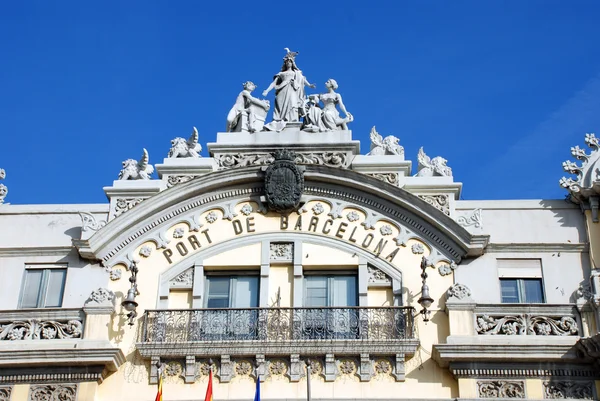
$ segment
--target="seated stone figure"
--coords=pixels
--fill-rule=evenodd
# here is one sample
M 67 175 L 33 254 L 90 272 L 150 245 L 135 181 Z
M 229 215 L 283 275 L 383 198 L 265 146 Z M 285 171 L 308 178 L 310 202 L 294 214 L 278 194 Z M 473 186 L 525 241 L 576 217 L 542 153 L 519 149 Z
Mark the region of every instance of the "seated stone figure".
M 227 121 L 226 132 L 241 131 L 245 131 L 254 132 L 262 130 L 267 112 L 270 107 L 269 101 L 256 98 L 251 95 L 251 92 L 256 89 L 256 85 L 252 81 L 248 81 L 243 84 L 244 90 L 238 96 L 234 105 L 228 114 Z
M 304 124 L 303 130 L 311 132 L 318 132 L 338 130 L 348 130 L 347 123 L 352 122 L 354 117 L 346 110 L 341 95 L 335 92 L 338 87 L 337 83 L 334 79 L 330 79 L 325 83 L 328 93 L 317 95 L 310 95 L 305 107 Z M 336 106 L 339 106 L 340 110 L 345 114 L 346 118 L 341 118 Z M 319 105 L 319 101 L 323 104 L 322 109 Z

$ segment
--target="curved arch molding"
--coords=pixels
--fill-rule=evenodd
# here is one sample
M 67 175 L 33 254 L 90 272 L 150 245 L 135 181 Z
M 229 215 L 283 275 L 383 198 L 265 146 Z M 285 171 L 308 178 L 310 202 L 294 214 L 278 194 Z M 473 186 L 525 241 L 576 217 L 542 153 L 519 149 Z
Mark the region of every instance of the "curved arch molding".
M 233 169 L 209 174 L 171 188 L 148 199 L 112 221 L 87 240 L 75 241 L 81 257 L 100 261 L 107 267 L 120 263 L 128 264 L 139 255 L 132 254 L 144 242 L 153 241 L 158 249 L 168 249 L 175 238 L 173 230 L 176 225 L 187 226 L 187 230 L 197 238 L 205 238 L 207 247 L 213 244 L 210 234 L 213 223 L 225 221 L 230 225 L 232 236 L 256 233 L 258 228 L 251 214 L 279 219 L 279 231 L 302 231 L 312 235 L 322 235 L 349 242 L 368 250 L 380 257 L 391 257 L 385 252 L 393 246 L 405 246 L 407 240 L 418 239 L 430 247 L 432 262 L 443 260 L 458 262 L 463 258 L 482 255 L 490 236 L 470 234 L 452 219 L 409 192 L 360 173 L 323 166 L 307 165 L 304 173 L 305 187 L 301 205 L 298 211 L 287 216 L 268 213 L 261 198 L 264 194 L 263 173 L 260 167 Z M 251 205 L 242 210 L 243 204 Z M 386 241 L 385 251 L 381 244 Z M 211 211 L 216 215 L 208 217 Z

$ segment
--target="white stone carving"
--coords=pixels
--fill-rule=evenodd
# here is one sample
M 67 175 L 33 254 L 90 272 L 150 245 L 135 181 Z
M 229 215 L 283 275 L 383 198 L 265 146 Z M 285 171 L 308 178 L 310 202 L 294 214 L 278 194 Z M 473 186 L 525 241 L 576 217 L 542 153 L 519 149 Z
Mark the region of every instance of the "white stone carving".
M 370 133 L 371 147 L 370 151 L 366 156 L 378 155 L 376 156 L 385 155 L 393 155 L 404 156 L 404 149 L 399 143 L 399 138 L 392 135 L 389 135 L 384 138 L 376 131 L 376 127 L 373 126 Z
M 200 177 L 200 175 L 169 175 L 167 179 L 167 187 L 170 188 L 181 183 L 184 183 L 192 180 L 193 179 Z
M 0 386 L 0 401 L 10 401 L 12 389 L 12 386 Z
M 383 236 L 387 236 L 392 234 L 393 233 L 392 228 L 391 226 L 386 224 L 381 227 L 380 228 L 380 232 Z
M 525 388 L 524 381 L 493 380 L 495 381 L 477 381 L 478 395 L 481 398 L 525 398 Z
M 91 231 L 97 231 L 103 227 L 107 224 L 107 220 L 97 220 L 93 214 L 86 212 L 78 212 L 82 220 L 82 229 L 81 227 L 82 232 Z
M 353 222 L 357 221 L 360 217 L 360 215 L 355 211 L 350 211 L 346 216 L 346 219 L 347 217 L 348 221 Z
M 450 215 L 449 196 L 446 194 L 440 194 L 438 195 L 418 195 L 418 197 L 431 205 L 445 214 L 449 216 Z
M 270 260 L 293 260 L 293 243 L 270 243 Z
M 392 185 L 397 186 L 399 185 L 399 175 L 400 174 L 396 173 L 386 172 L 388 173 L 366 173 L 366 175 L 373 177 L 377 179 L 385 182 Z
M 148 246 L 150 245 L 145 245 L 140 249 L 139 254 L 139 255 L 146 258 L 150 256 L 152 252 L 152 247 Z
M 423 254 L 425 250 L 424 245 L 420 243 L 416 243 L 411 246 L 411 250 L 413 254 Z
M 128 159 L 122 162 L 123 167 L 118 176 L 118 180 L 151 180 L 150 175 L 154 172 L 154 167 L 149 164 L 149 158 L 147 150 L 143 148 L 143 153 L 142 158 L 138 161 L 132 159 Z
M 201 145 L 198 143 L 199 137 L 196 127 L 193 127 L 193 131 L 191 135 L 187 140 L 183 138 L 179 137 L 174 138 L 171 142 L 171 148 L 168 154 L 168 158 L 197 158 L 201 157 L 200 153 L 202 149 Z
M 338 87 L 337 81 L 331 78 L 324 84 L 329 93 L 317 95 L 309 95 L 303 102 L 304 125 L 302 129 L 309 132 L 318 132 L 338 130 L 348 130 L 347 124 L 353 121 L 353 115 L 346 110 L 341 95 L 335 92 Z M 336 106 L 339 106 L 340 110 L 345 114 L 345 118 L 341 118 Z M 323 106 L 319 105 L 321 101 Z
M 262 100 L 255 97 L 250 94 L 256 89 L 256 85 L 252 81 L 248 81 L 243 84 L 243 89 L 239 94 L 233 107 L 229 112 L 227 117 L 226 132 L 238 131 L 255 132 L 262 130 L 265 122 L 266 115 L 271 106 L 269 100 Z
M 470 297 L 471 295 L 471 291 L 467 286 L 462 284 L 456 283 L 449 288 L 446 295 L 447 295 L 447 300 L 449 300 L 453 298 L 458 300 L 462 300 Z
M 455 219 L 460 225 L 464 227 L 473 226 L 476 228 L 483 228 L 482 213 L 482 208 L 477 208 L 472 211 L 469 215 L 463 216 L 459 216 Z
M 445 276 L 450 274 L 456 269 L 457 265 L 453 262 L 449 264 L 446 263 L 442 264 L 438 267 L 438 271 L 441 276 Z
M 302 153 L 296 152 L 295 164 L 308 164 L 325 165 L 333 167 L 348 168 L 352 160 L 353 155 L 349 152 L 333 151 L 335 152 L 320 152 Z M 270 164 L 274 159 L 270 154 L 264 153 L 248 154 L 236 153 L 234 154 L 220 154 L 215 157 L 215 161 L 219 170 L 242 167 L 262 165 Z
M 243 360 L 242 361 L 236 362 L 235 365 L 235 371 L 236 375 L 241 376 L 249 376 L 252 372 L 252 365 L 249 361 Z
M 0 340 L 16 341 L 17 340 L 43 340 L 64 339 L 81 338 L 83 330 L 83 323 L 79 320 L 75 320 L 61 321 L 32 319 L 27 321 L 23 320 L 10 322 L 0 323 Z
M 543 382 L 544 390 L 544 399 L 581 399 L 590 400 L 594 399 L 593 394 L 593 387 L 594 383 L 591 381 L 580 381 L 558 380 L 548 380 Z
M 180 227 L 177 227 L 173 232 L 173 238 L 181 238 L 183 237 L 185 232 L 184 228 Z
M 31 385 L 29 394 L 28 401 L 76 401 L 77 389 L 77 384 L 45 384 L 43 385 Z
M 99 288 L 91 292 L 89 299 L 85 303 L 86 306 L 93 303 L 100 305 L 105 304 L 112 305 L 113 299 L 114 301 L 115 296 L 113 292 L 105 288 Z
M 572 316 L 555 316 L 551 317 L 538 315 L 514 315 L 492 316 L 486 314 L 476 315 L 476 330 L 479 335 L 526 335 L 561 336 L 578 335 L 578 324 Z
M 117 217 L 129 210 L 140 203 L 145 199 L 143 198 L 119 198 L 116 200 L 115 207 L 114 216 Z
M 250 215 L 253 211 L 253 209 L 251 205 L 250 204 L 246 204 L 241 208 L 240 212 L 246 216 Z
M 205 218 L 208 223 L 210 224 L 214 223 L 217 219 L 218 217 L 216 213 L 217 212 L 212 211 L 208 213 Z
M 287 362 L 281 359 L 277 359 L 273 361 L 270 361 L 269 366 L 269 373 L 274 376 L 278 376 L 283 375 L 287 372 Z
M 119 280 L 122 276 L 122 270 L 117 268 L 114 268 L 109 271 L 109 276 L 112 281 L 114 281 Z
M 447 160 L 439 156 L 435 157 L 432 159 L 424 153 L 423 147 L 421 147 L 418 153 L 418 171 L 416 175 L 418 177 L 446 176 L 452 177 L 452 172 L 451 168 L 447 166 Z
M 312 207 L 313 214 L 318 215 L 324 212 L 324 206 L 319 202 Z
M 4 184 L 0 184 L 0 204 L 4 203 L 4 199 L 5 199 L 8 193 L 8 189 Z M 4 169 L 0 169 L 0 180 L 5 179 L 6 175 L 6 173 Z
M 192 287 L 194 278 L 194 268 L 188 268 L 183 272 L 178 275 L 172 279 L 171 279 L 169 283 L 171 287 Z
M 367 265 L 369 277 L 368 282 L 370 283 L 390 285 L 391 283 L 391 278 L 385 273 L 379 269 L 370 265 Z
M 349 359 L 345 359 L 340 361 L 339 366 L 339 370 L 342 375 L 349 375 L 354 374 L 357 370 L 356 364 L 355 361 Z

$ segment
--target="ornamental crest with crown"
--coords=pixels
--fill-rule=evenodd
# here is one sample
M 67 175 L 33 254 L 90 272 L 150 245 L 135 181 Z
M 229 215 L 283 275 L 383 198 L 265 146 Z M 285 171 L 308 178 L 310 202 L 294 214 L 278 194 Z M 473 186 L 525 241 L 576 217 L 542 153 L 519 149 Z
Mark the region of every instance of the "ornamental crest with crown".
M 268 209 L 280 213 L 289 213 L 298 207 L 304 188 L 304 179 L 303 174 L 304 168 L 296 165 L 295 160 L 297 156 L 294 152 L 287 149 L 280 149 L 271 154 L 274 156 L 274 161 L 265 171 L 265 191 Z

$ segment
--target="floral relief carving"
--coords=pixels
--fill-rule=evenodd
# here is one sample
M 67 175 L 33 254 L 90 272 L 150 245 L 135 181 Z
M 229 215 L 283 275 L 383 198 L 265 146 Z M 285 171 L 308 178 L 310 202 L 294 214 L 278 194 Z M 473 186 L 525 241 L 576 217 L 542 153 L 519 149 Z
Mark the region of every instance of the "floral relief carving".
M 70 320 L 66 322 L 50 321 L 44 321 L 33 319 L 26 321 L 17 321 L 5 324 L 0 324 L 0 340 L 8 340 L 12 341 L 19 340 L 35 340 L 62 339 L 81 338 L 83 327 L 82 321 L 76 320 Z
M 80 216 L 82 220 L 82 226 L 81 228 L 82 232 L 91 231 L 97 231 L 103 227 L 107 224 L 107 220 L 97 220 L 93 214 L 86 212 L 79 212 Z
M 8 193 L 8 189 L 4 184 L 0 184 L 0 204 L 4 203 L 4 200 Z M 4 179 L 6 177 L 6 173 L 5 170 L 0 168 L 0 180 Z
M 310 364 L 312 375 L 319 375 L 323 373 L 323 364 L 321 360 L 315 359 L 310 359 L 309 366 Z
M 559 336 L 578 335 L 578 324 L 572 316 L 552 317 L 529 315 L 503 316 L 491 316 L 485 314 L 476 316 L 476 330 L 478 334 L 489 335 L 550 335 Z
M 293 260 L 293 243 L 270 243 L 270 260 Z
M 211 368 L 211 365 L 207 362 L 197 362 L 196 365 L 196 377 L 208 376 L 212 368 L 214 373 L 214 368 L 215 367 Z
M 457 216 L 456 220 L 458 224 L 464 227 L 473 226 L 476 228 L 480 228 L 483 227 L 482 214 L 482 208 L 477 208 L 472 211 L 469 215 L 463 216 Z
M 391 278 L 385 273 L 379 269 L 375 267 L 368 265 L 367 268 L 368 268 L 369 278 L 369 283 L 378 283 L 391 284 Z
M 212 211 L 208 213 L 205 218 L 208 223 L 210 224 L 214 223 L 217 219 L 218 217 L 216 213 L 217 212 Z
M 358 213 L 355 211 L 350 211 L 346 216 L 346 219 L 347 217 L 348 221 L 353 222 L 357 221 L 360 217 Z
M 387 236 L 392 234 L 393 232 L 391 226 L 386 224 L 387 225 L 383 225 L 380 229 L 380 233 L 384 236 Z
M 167 188 L 170 188 L 176 185 L 190 181 L 193 179 L 200 177 L 200 175 L 172 175 L 168 177 L 167 182 Z
M 356 368 L 356 363 L 352 360 L 347 359 L 345 360 L 340 361 L 339 366 L 339 370 L 342 375 L 350 375 L 355 373 L 357 369 Z
M 382 181 L 395 186 L 398 186 L 399 182 L 399 174 L 397 173 L 393 173 L 389 172 L 387 173 L 367 173 L 367 175 L 375 178 Z
M 380 360 L 376 360 L 374 364 L 374 368 L 375 374 L 380 375 L 378 374 L 386 375 L 390 374 L 392 372 L 392 368 L 391 364 L 388 360 L 382 359 L 378 359 Z
M 249 204 L 245 204 L 241 209 L 241 213 L 246 216 L 250 215 L 253 211 L 253 209 L 251 205 Z
M 478 395 L 481 398 L 525 398 L 525 389 L 523 381 L 511 381 L 498 380 L 494 381 L 477 381 Z
M 593 394 L 593 382 L 589 381 L 546 381 L 543 383 L 544 389 L 544 398 L 549 399 L 583 399 L 590 400 L 594 399 Z
M 449 196 L 445 194 L 441 194 L 439 195 L 418 195 L 418 197 L 442 212 L 447 215 L 450 215 L 449 200 Z
M 449 288 L 447 292 L 447 299 L 454 298 L 459 299 L 457 300 L 462 300 L 471 296 L 471 292 L 469 288 L 466 286 L 462 284 L 456 283 Z
M 10 401 L 12 389 L 12 387 L 8 386 L 0 386 L 0 401 Z
M 251 374 L 252 372 L 252 364 L 248 361 L 240 361 L 235 364 L 235 369 L 236 375 L 243 376 L 247 376 Z
M 115 205 L 114 217 L 117 217 L 129 210 L 140 203 L 145 199 L 143 198 L 117 198 Z
M 425 250 L 424 245 L 420 243 L 416 243 L 411 246 L 411 250 L 413 254 L 423 254 Z
M 77 385 L 73 384 L 52 384 L 50 385 L 31 385 L 28 401 L 75 401 L 77 393 Z
M 178 361 L 168 361 L 164 366 L 164 375 L 166 383 L 182 383 L 184 378 L 183 372 L 184 372 L 183 364 Z
M 319 202 L 312 207 L 313 214 L 318 215 L 324 212 L 325 210 L 323 205 Z
M 274 159 L 272 155 L 267 153 L 247 154 L 238 153 L 234 154 L 222 154 L 215 157 L 216 164 L 219 170 L 242 167 L 264 165 L 272 163 Z M 297 164 L 310 164 L 325 165 L 335 167 L 346 168 L 351 164 L 352 156 L 351 152 L 313 152 L 311 153 L 297 153 L 294 162 Z
M 139 252 L 139 255 L 146 258 L 150 256 L 152 252 L 152 248 L 148 245 L 143 245 Z
M 112 281 L 115 281 L 120 279 L 122 275 L 122 270 L 117 268 L 114 268 L 109 271 L 109 276 Z
M 283 375 L 286 373 L 287 369 L 287 363 L 283 360 L 277 359 L 279 360 L 272 361 L 270 362 L 269 367 L 269 371 L 271 375 Z
M 457 265 L 453 262 L 449 264 L 446 263 L 442 264 L 438 267 L 438 271 L 441 276 L 445 276 L 450 274 L 456 269 Z
M 94 302 L 98 304 L 108 303 L 113 301 L 115 296 L 113 292 L 105 288 L 97 288 L 99 289 L 93 291 L 90 296 L 90 301 Z
M 173 238 L 181 238 L 183 237 L 185 232 L 184 228 L 180 227 L 177 227 L 173 232 Z
M 175 286 L 182 287 L 180 286 L 190 287 L 193 285 L 194 275 L 194 268 L 188 268 L 186 270 L 170 280 L 170 286 Z

